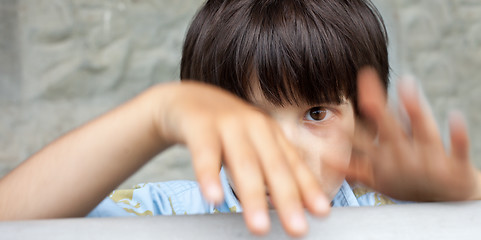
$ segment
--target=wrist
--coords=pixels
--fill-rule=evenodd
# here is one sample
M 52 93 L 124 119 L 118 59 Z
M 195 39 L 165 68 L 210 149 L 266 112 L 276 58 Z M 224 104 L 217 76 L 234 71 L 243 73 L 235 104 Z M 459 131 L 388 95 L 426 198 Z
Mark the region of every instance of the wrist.
M 173 99 L 176 94 L 176 89 L 180 83 L 174 82 L 172 83 L 165 83 L 156 85 L 150 88 L 146 93 L 147 102 L 149 103 L 149 109 L 150 113 L 153 132 L 158 140 L 166 145 L 167 148 L 177 143 L 171 132 L 172 128 L 170 122 L 171 114 L 169 111 L 169 106 L 172 106 L 174 102 Z

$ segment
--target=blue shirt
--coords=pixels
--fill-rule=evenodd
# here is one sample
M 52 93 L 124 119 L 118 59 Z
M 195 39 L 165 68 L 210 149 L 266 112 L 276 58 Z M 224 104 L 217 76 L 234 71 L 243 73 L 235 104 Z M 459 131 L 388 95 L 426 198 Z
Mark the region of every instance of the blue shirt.
M 216 205 L 206 202 L 202 195 L 198 184 L 194 181 L 174 181 L 154 183 L 138 184 L 133 189 L 119 190 L 115 190 L 92 211 L 86 216 L 91 217 L 124 216 L 142 216 L 165 215 L 188 214 L 200 214 L 224 212 L 241 212 L 242 208 L 227 180 L 224 170 L 222 169 L 220 173 L 220 177 L 224 193 L 224 200 L 221 205 Z M 373 206 L 396 203 L 396 201 L 385 196 L 360 186 L 351 187 L 345 180 L 332 202 L 332 207 L 361 206 Z

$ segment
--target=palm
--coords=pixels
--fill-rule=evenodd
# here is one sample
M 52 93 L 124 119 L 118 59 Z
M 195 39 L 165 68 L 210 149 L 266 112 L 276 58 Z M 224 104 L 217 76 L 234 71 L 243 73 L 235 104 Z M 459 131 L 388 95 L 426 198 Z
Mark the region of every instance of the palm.
M 469 160 L 469 142 L 464 122 L 459 114 L 452 116 L 450 120 L 450 138 L 451 142 L 450 151 L 446 150 L 443 144 L 434 119 L 427 104 L 421 100 L 414 86 L 405 86 L 400 88 L 401 101 L 409 119 L 410 127 L 407 132 L 402 124 L 386 107 L 384 92 L 380 85 L 375 72 L 371 70 L 363 70 L 359 76 L 359 107 L 365 118 L 365 122 L 359 121 L 353 143 L 354 147 L 350 168 L 346 172 L 349 177 L 362 183 L 380 192 L 400 200 L 423 201 L 443 201 L 472 199 L 476 196 L 480 178 L 479 173 L 473 166 Z

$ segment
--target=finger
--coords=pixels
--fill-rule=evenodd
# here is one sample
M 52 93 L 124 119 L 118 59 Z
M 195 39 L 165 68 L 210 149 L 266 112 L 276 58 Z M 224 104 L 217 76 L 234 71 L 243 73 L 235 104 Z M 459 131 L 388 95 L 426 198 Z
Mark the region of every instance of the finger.
M 199 128 L 199 130 L 191 130 L 186 143 L 192 155 L 192 162 L 194 171 L 202 192 L 207 201 L 217 204 L 221 203 L 223 200 L 223 192 L 219 176 L 219 173 L 221 165 L 221 155 L 222 153 L 220 140 L 218 135 L 211 133 L 214 131 L 203 131 L 211 128 Z
M 386 107 L 386 103 L 387 99 L 385 93 L 380 85 L 380 81 L 376 70 L 370 67 L 365 67 L 359 71 L 358 76 L 358 101 L 359 107 L 362 112 L 362 114 L 371 119 L 377 123 L 381 120 L 384 115 L 384 110 Z
M 331 161 L 325 161 L 324 163 L 325 167 L 337 172 L 340 174 L 345 175 L 347 180 L 350 181 L 362 183 L 366 186 L 370 187 L 374 186 L 374 178 L 372 166 L 372 161 L 366 156 L 368 155 L 353 150 L 349 166 L 345 166 L 339 163 Z
M 243 208 L 243 213 L 246 224 L 249 230 L 256 235 L 262 235 L 267 233 L 270 228 L 269 218 L 267 212 L 267 207 L 264 178 L 256 151 L 252 143 L 240 129 L 231 129 L 231 131 L 224 131 L 223 142 L 226 163 L 229 169 L 236 187 L 236 195 L 238 196 Z
M 377 155 L 379 151 L 375 144 L 376 137 L 374 131 L 370 125 L 359 119 L 356 121 L 356 125 L 351 156 L 351 160 L 348 168 L 345 173 L 348 179 L 352 181 L 356 181 L 371 187 L 373 184 L 373 174 L 372 165 L 377 163 L 373 163 L 374 160 L 379 159 Z M 381 164 L 387 164 L 385 161 Z
M 324 192 L 321 189 L 320 184 L 312 172 L 304 161 L 300 156 L 296 148 L 287 140 L 281 131 L 278 135 L 278 140 L 281 146 L 284 151 L 284 155 L 287 159 L 290 167 L 298 184 L 298 188 L 300 189 L 302 198 L 307 207 L 311 213 L 321 216 L 324 216 L 328 214 L 330 209 L 330 203 Z
M 449 124 L 450 131 L 451 149 L 451 157 L 460 161 L 465 162 L 469 162 L 469 140 L 467 132 L 467 127 L 464 118 L 461 113 L 457 112 L 450 113 Z
M 372 158 L 371 160 L 366 154 L 354 151 L 351 157 L 351 161 L 347 170 L 346 175 L 349 180 L 358 182 L 366 186 L 371 188 L 375 188 L 375 183 Z
M 367 165 L 366 166 L 367 160 L 372 161 L 380 158 L 377 157 L 379 150 L 375 143 L 376 139 L 376 130 L 372 124 L 364 119 L 356 118 L 355 131 L 350 140 L 352 144 L 351 160 L 349 165 L 347 166 L 344 165 L 335 161 L 331 161 L 323 160 L 323 164 L 328 168 L 341 174 L 344 175 L 351 180 L 357 180 L 355 181 L 365 182 L 364 178 L 367 176 Z M 386 164 L 384 161 L 382 164 Z M 368 172 L 372 172 L 372 170 L 368 171 Z
M 300 192 L 295 179 L 290 169 L 284 152 L 277 140 L 277 138 L 271 126 L 276 123 L 271 122 L 267 122 L 259 125 L 259 129 L 253 129 L 251 133 L 252 140 L 260 157 L 260 163 L 264 173 L 271 198 L 278 211 L 280 219 L 284 228 L 289 235 L 294 236 L 301 236 L 307 232 L 307 223 L 302 206 Z
M 355 149 L 359 152 L 361 152 L 367 154 L 374 154 L 378 151 L 375 145 L 376 137 L 376 132 L 371 125 L 360 119 L 356 119 L 355 131 L 353 137 L 351 141 L 353 145 L 353 149 Z
M 381 85 L 381 81 L 375 69 L 368 67 L 360 70 L 358 76 L 358 97 L 359 107 L 363 116 L 372 121 L 377 126 L 378 134 L 380 141 L 384 143 L 384 140 L 397 141 L 400 137 L 405 138 L 406 136 L 398 122 L 393 115 L 393 114 L 388 111 L 386 92 Z
M 418 87 L 416 85 L 415 80 L 411 77 L 403 77 L 398 86 L 398 91 L 402 103 L 410 120 L 411 130 L 413 138 L 417 141 L 436 143 L 434 144 L 442 145 L 441 137 L 437 125 L 436 121 L 426 100 L 422 100 L 421 94 Z

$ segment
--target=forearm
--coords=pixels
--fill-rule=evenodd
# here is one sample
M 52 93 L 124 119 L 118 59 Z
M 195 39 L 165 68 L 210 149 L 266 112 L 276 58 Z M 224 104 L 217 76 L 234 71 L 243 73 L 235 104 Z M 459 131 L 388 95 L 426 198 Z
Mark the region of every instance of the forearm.
M 156 105 L 161 103 L 161 88 L 154 87 L 130 101 L 58 139 L 27 160 L 0 181 L 0 219 L 16 219 L 82 216 L 86 214 L 94 207 L 112 190 L 154 156 L 170 145 L 161 138 L 154 118 Z

